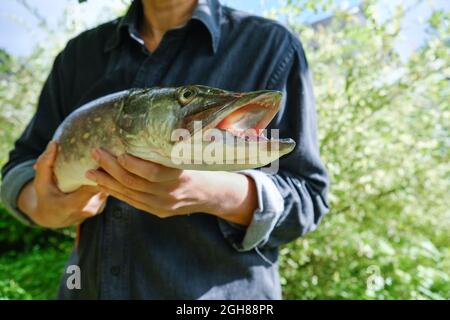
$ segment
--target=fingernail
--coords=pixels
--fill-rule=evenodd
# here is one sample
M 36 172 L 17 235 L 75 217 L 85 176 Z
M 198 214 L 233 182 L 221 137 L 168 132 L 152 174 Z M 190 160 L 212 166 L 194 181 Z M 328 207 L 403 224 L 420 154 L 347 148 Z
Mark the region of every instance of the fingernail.
M 92 157 L 95 161 L 99 161 L 100 157 L 100 153 L 98 149 L 93 149 L 92 152 Z
M 85 174 L 86 178 L 93 181 L 96 181 L 96 176 L 93 170 L 88 170 Z

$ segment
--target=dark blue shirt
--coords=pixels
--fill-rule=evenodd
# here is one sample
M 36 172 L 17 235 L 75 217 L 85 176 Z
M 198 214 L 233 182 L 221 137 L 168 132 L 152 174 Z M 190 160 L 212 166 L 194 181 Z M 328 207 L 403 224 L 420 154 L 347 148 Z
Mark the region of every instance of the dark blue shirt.
M 292 137 L 297 143 L 295 150 L 280 160 L 278 173 L 270 175 L 260 170 L 248 170 L 241 172 L 255 179 L 258 195 L 258 207 L 249 226 L 244 227 L 201 213 L 164 219 L 140 211 L 111 197 L 103 213 L 84 222 L 80 228 L 80 241 L 69 262 L 81 267 L 81 289 L 68 290 L 63 277 L 59 298 L 112 299 L 128 298 L 149 299 L 281 299 L 277 258 L 279 246 L 291 241 L 315 228 L 328 209 L 326 198 L 328 181 L 326 172 L 320 160 L 317 140 L 315 107 L 310 73 L 302 46 L 297 37 L 286 28 L 274 21 L 244 13 L 221 5 L 216 0 L 200 1 L 192 17 L 185 25 L 167 32 L 156 50 L 152 54 L 147 50 L 138 32 L 142 14 L 141 2 L 134 1 L 126 16 L 83 33 L 70 41 L 58 56 L 40 97 L 37 111 L 21 137 L 17 141 L 3 170 L 2 200 L 12 213 L 26 223 L 33 224 L 17 207 L 16 200 L 23 185 L 34 177 L 33 164 L 53 135 L 54 131 L 68 114 L 86 102 L 110 93 L 134 87 L 175 86 L 190 84 L 201 84 L 233 91 L 249 91 L 263 89 L 283 90 L 284 96 L 281 110 L 268 127 L 280 130 L 280 137 Z

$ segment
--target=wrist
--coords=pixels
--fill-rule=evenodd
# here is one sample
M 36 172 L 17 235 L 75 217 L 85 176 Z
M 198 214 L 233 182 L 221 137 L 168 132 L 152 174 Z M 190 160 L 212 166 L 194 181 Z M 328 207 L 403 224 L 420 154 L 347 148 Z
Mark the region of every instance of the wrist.
M 35 224 L 42 227 L 50 227 L 46 223 L 45 219 L 42 216 L 42 210 L 39 209 L 38 205 L 37 194 L 36 189 L 34 185 L 34 181 L 32 180 L 25 185 L 22 190 L 19 194 L 17 201 L 17 208 L 31 220 Z
M 36 189 L 35 191 L 33 180 L 32 180 L 27 183 L 26 183 L 22 189 L 19 193 L 19 195 L 17 199 L 17 208 L 22 212 L 28 217 L 34 221 L 33 217 L 36 213 L 37 201 Z
M 210 198 L 214 200 L 209 213 L 228 221 L 243 225 L 249 225 L 253 217 L 253 214 L 257 207 L 257 193 L 255 183 L 252 178 L 242 174 L 227 172 L 223 172 L 223 178 L 219 179 L 220 183 L 217 188 L 213 189 L 215 194 Z

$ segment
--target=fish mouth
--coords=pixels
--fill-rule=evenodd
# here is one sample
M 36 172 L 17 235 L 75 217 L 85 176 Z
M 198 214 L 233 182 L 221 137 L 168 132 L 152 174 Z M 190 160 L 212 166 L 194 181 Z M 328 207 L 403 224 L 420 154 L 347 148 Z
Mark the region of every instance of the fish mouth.
M 275 116 L 279 110 L 282 97 L 282 93 L 278 91 L 265 90 L 241 94 L 230 94 L 228 102 L 212 104 L 195 113 L 188 116 L 185 120 L 185 128 L 189 130 L 191 137 L 201 130 L 204 132 L 210 129 L 220 130 L 225 134 L 230 134 L 238 140 L 243 140 L 247 143 L 268 143 L 268 149 L 277 150 L 284 154 L 289 153 L 295 147 L 295 143 L 291 138 L 284 139 L 266 138 L 264 130 Z M 199 125 L 194 124 L 198 121 Z

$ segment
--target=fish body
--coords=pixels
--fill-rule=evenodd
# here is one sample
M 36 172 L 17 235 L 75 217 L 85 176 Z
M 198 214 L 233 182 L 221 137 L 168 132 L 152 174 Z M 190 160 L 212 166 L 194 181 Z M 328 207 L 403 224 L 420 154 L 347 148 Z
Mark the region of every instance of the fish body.
M 71 192 L 83 185 L 94 185 L 95 183 L 85 178 L 85 171 L 92 169 L 98 169 L 98 165 L 91 157 L 91 149 L 102 148 L 117 156 L 125 153 L 170 167 L 191 170 L 212 170 L 233 171 L 264 166 L 293 150 L 295 143 L 292 139 L 277 140 L 264 138 L 263 130 L 277 113 L 282 96 L 280 92 L 267 90 L 244 93 L 237 93 L 204 86 L 191 85 L 181 87 L 163 88 L 131 89 L 115 93 L 99 98 L 84 105 L 73 112 L 63 121 L 54 134 L 53 140 L 58 141 L 58 154 L 53 167 L 58 186 L 62 192 Z

